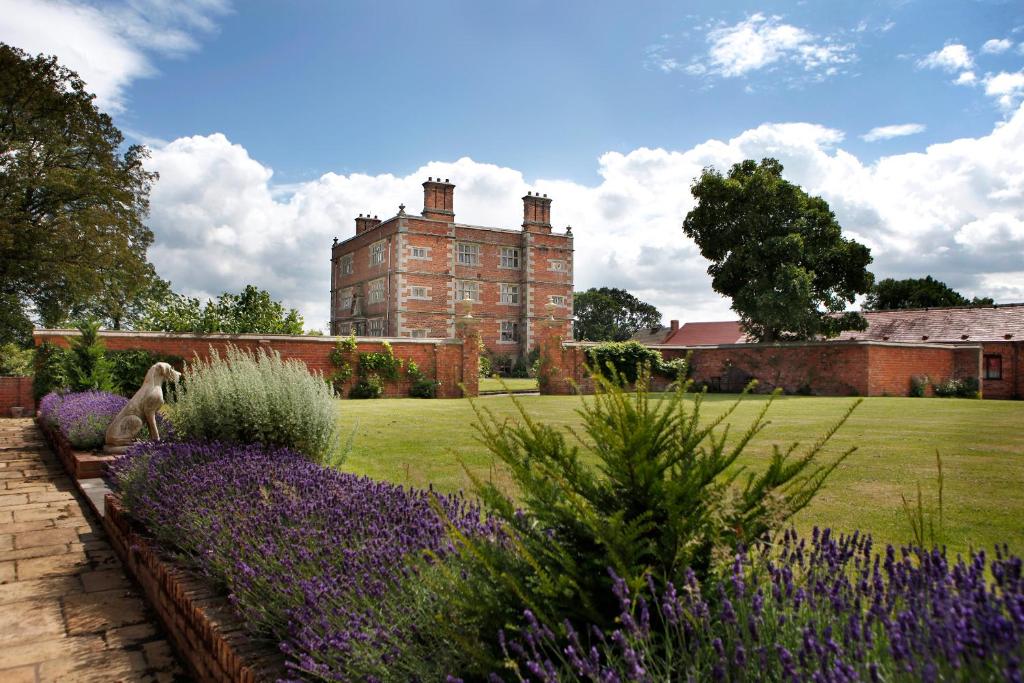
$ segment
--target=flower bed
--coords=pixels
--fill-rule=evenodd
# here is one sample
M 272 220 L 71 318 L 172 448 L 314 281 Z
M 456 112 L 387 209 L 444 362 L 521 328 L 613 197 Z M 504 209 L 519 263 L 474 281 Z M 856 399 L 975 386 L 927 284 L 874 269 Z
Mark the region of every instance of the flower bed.
M 99 478 L 103 476 L 109 463 L 115 460 L 117 456 L 109 455 L 98 455 L 93 453 L 83 452 L 75 449 L 61 430 L 53 426 L 41 418 L 37 418 L 37 422 L 51 449 L 55 452 L 69 476 L 77 480 Z
M 870 537 L 857 535 L 838 537 L 815 530 L 809 543 L 790 531 L 769 557 L 736 556 L 731 577 L 704 588 L 690 575 L 686 585 L 632 596 L 623 581 L 616 578 L 614 592 L 621 607 L 620 627 L 605 633 L 567 628 L 563 638 L 528 614 L 525 632 L 502 642 L 511 664 L 525 681 L 662 681 L 666 680 L 793 681 L 1020 681 L 1024 644 L 1024 584 L 1021 559 L 998 547 L 991 562 L 983 551 L 952 563 L 938 550 L 887 547 L 883 555 L 873 553 Z
M 124 508 L 162 548 L 176 552 L 225 589 L 250 633 L 277 642 L 293 675 L 349 681 L 352 667 L 369 658 L 383 661 L 411 636 L 401 614 L 388 611 L 389 595 L 409 578 L 408 559 L 426 553 L 443 558 L 451 549 L 444 524 L 433 505 L 464 533 L 488 533 L 479 521 L 479 511 L 457 496 L 437 496 L 326 469 L 287 449 L 203 443 L 144 444 L 111 465 L 111 486 L 120 493 Z

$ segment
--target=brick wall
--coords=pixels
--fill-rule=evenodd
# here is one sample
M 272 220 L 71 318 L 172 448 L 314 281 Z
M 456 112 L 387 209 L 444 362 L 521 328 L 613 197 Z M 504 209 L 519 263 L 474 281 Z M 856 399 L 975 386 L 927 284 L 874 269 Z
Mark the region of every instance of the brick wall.
M 807 392 L 816 395 L 908 396 L 911 376 L 928 375 L 931 381 L 977 376 L 982 351 L 980 346 L 920 345 L 869 342 L 822 342 L 814 343 L 774 345 L 750 345 L 744 344 L 694 348 L 657 346 L 667 361 L 691 353 L 693 380 L 699 384 L 707 383 L 713 389 L 732 392 L 741 390 L 750 379 L 758 379 L 758 392 L 780 388 L 789 393 Z M 585 369 L 587 343 L 556 344 L 554 338 L 549 338 L 543 347 L 555 358 L 556 375 L 542 391 L 553 394 L 572 394 L 576 385 L 584 392 L 593 391 Z
M 32 388 L 32 377 L 0 377 L 0 417 L 8 417 L 12 415 L 11 408 L 16 407 L 22 407 L 26 416 L 32 415 L 35 411 Z
M 309 370 L 329 376 L 335 371 L 328 355 L 341 338 L 274 335 L 181 334 L 121 331 L 103 331 L 100 335 L 108 350 L 144 349 L 157 353 L 177 355 L 188 360 L 196 355 L 207 359 L 211 348 L 223 355 L 229 345 L 254 351 L 260 349 L 279 352 L 284 359 L 297 359 L 303 361 Z M 461 339 L 433 340 L 390 339 L 395 356 L 403 360 L 416 362 L 422 372 L 440 382 L 438 398 L 456 398 L 464 396 L 459 384 L 465 384 L 468 395 L 476 395 L 476 374 L 466 377 L 463 367 L 476 365 L 479 349 L 475 343 L 463 343 Z M 49 341 L 63 347 L 68 347 L 67 337 L 79 335 L 76 330 L 36 330 L 35 344 Z M 385 338 L 357 338 L 357 353 L 381 352 Z M 408 397 L 409 382 L 403 381 L 385 383 L 385 397 Z M 344 387 L 343 396 L 356 380 L 354 375 Z
M 985 398 L 1006 399 L 1018 399 L 1024 396 L 1024 342 L 1016 341 L 986 342 L 982 345 L 982 353 L 977 362 L 982 362 L 985 356 L 998 356 L 1001 360 L 1002 377 L 998 379 L 992 378 L 982 380 L 982 390 Z M 984 378 L 984 365 L 978 373 Z

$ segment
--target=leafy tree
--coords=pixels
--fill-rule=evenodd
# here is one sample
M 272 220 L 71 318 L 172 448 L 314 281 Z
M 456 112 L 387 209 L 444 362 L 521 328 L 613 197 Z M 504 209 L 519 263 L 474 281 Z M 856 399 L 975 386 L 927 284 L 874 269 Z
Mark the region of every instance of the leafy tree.
M 871 287 L 874 278 L 866 268 L 872 259 L 868 248 L 841 235 L 841 228 L 827 203 L 782 178 L 783 165 L 770 157 L 759 163 L 749 160 L 734 165 L 726 176 L 708 167 L 691 188 L 698 205 L 685 217 L 683 231 L 712 263 L 708 269 L 715 291 L 730 297 L 746 333 L 761 342 L 836 336 L 842 331 L 866 329 L 866 321 L 858 313 L 844 312 L 846 306 Z
M 239 294 L 223 293 L 215 300 L 208 300 L 204 306 L 199 299 L 169 292 L 159 300 L 152 301 L 138 323 L 138 328 L 157 331 L 206 333 L 204 332 L 286 334 L 303 334 L 303 318 L 296 309 L 285 309 L 281 303 L 273 300 L 268 292 L 249 284 Z
M 154 237 L 142 221 L 148 212 L 149 193 L 156 174 L 147 172 L 142 165 L 148 154 L 144 147 L 133 145 L 121 152 L 123 136 L 108 116 L 97 109 L 78 74 L 58 64 L 55 56 L 33 56 L 0 42 L 0 310 L 0 342 L 15 338 L 22 340 L 33 316 L 46 326 L 61 324 L 75 311 L 105 295 L 111 300 L 133 291 L 153 273 L 145 254 Z
M 971 301 L 944 283 L 929 276 L 922 278 L 910 278 L 898 280 L 891 278 L 884 279 L 876 283 L 869 292 L 864 306 L 864 310 L 879 310 L 955 306 L 993 306 L 994 299 L 974 297 Z
M 662 315 L 653 305 L 645 303 L 624 289 L 601 287 L 575 293 L 573 304 L 575 320 L 574 327 L 574 335 L 577 340 L 602 341 L 625 341 L 641 330 L 660 327 Z
M 12 342 L 0 345 L 0 376 L 33 376 L 34 350 L 30 348 L 24 348 Z

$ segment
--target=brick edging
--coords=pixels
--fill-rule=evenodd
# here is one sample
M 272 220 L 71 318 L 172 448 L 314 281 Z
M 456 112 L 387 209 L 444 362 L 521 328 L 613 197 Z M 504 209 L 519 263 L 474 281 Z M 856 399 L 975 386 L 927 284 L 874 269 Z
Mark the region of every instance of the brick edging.
M 139 532 L 136 524 L 122 506 L 120 497 L 115 494 L 106 494 L 103 524 L 112 546 L 128 572 L 139 585 L 158 617 L 170 642 L 188 670 L 197 680 L 221 683 L 231 681 L 248 683 L 277 680 L 286 676 L 283 656 L 270 644 L 255 640 L 245 633 L 243 622 L 236 615 L 228 599 L 203 576 L 175 561 L 163 558 L 152 540 Z
M 34 420 L 51 448 L 57 455 L 68 475 L 77 480 L 99 478 L 105 474 L 108 463 L 114 460 L 118 456 L 108 455 L 99 455 L 75 450 L 65 435 L 58 429 L 53 429 L 37 416 Z

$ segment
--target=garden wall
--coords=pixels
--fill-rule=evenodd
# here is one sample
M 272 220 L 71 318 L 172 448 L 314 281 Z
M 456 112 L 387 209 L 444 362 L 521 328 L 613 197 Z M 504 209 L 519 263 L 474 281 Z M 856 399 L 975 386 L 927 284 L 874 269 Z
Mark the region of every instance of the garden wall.
M 283 359 L 297 359 L 303 361 L 309 369 L 329 376 L 336 370 L 330 361 L 330 352 L 343 337 L 323 336 L 196 334 L 126 331 L 103 331 L 99 335 L 108 350 L 144 349 L 156 353 L 176 355 L 188 360 L 196 355 L 207 359 L 212 348 L 223 354 L 228 345 L 250 350 L 278 351 Z M 357 353 L 381 352 L 384 340 L 390 343 L 397 358 L 416 362 L 422 372 L 440 382 L 438 398 L 458 398 L 464 395 L 460 385 L 465 385 L 465 395 L 476 396 L 478 392 L 478 366 L 479 347 L 474 334 L 472 339 L 407 339 L 357 338 Z M 47 341 L 63 347 L 68 347 L 68 337 L 78 336 L 77 329 L 35 330 L 34 337 L 37 345 Z M 385 397 L 403 397 L 409 394 L 409 382 L 403 379 L 384 384 Z M 357 380 L 354 376 L 344 386 L 343 397 Z
M 1008 341 L 1004 342 L 984 342 L 983 347 L 983 356 L 1001 356 L 1001 363 L 1002 377 L 998 379 L 983 379 L 983 394 L 985 398 L 1008 399 L 1018 399 L 1024 397 L 1024 342 L 1018 341 Z
M 31 416 L 35 411 L 32 388 L 32 377 L 0 377 L 0 417 L 9 417 L 14 416 L 10 408 L 20 407 L 24 409 L 23 415 Z
M 752 378 L 759 381 L 758 391 L 769 391 L 779 387 L 786 392 L 830 396 L 909 396 L 911 377 L 926 374 L 933 383 L 952 378 L 979 377 L 982 349 L 979 345 L 902 344 L 864 341 L 833 341 L 768 345 L 738 344 L 704 347 L 653 346 L 667 361 L 691 354 L 691 370 L 694 381 L 698 386 L 706 384 L 710 391 L 740 392 Z M 553 358 L 550 380 L 542 388 L 542 394 L 568 394 L 578 389 L 586 394 L 594 390 L 585 370 L 587 343 L 563 343 L 554 336 L 544 340 L 541 348 Z M 652 389 L 662 388 L 658 382 L 652 382 Z

